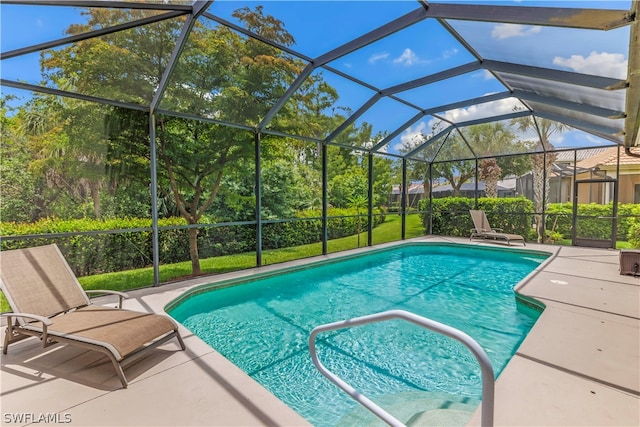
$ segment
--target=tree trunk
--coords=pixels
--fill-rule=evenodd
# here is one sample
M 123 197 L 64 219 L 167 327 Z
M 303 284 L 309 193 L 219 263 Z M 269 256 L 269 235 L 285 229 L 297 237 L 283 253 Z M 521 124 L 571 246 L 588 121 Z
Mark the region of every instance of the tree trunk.
M 101 220 L 101 209 L 100 190 L 99 192 L 100 186 L 100 181 L 91 181 L 89 185 L 90 190 L 92 199 L 93 205 L 94 216 L 96 220 Z
M 197 244 L 198 228 L 191 228 L 188 230 L 189 234 L 189 245 L 190 255 L 192 266 L 192 272 L 193 276 L 201 274 L 201 270 L 199 260 L 198 246 Z
M 502 169 L 498 166 L 495 158 L 490 158 L 481 160 L 479 167 L 480 167 L 480 179 L 484 180 L 485 184 L 485 189 L 486 197 L 491 198 L 498 198 L 498 181 L 502 173 Z
M 543 243 L 542 221 L 542 217 L 541 213 L 544 205 L 544 160 L 542 154 L 531 155 L 532 162 L 533 184 L 533 194 L 535 227 L 537 234 L 537 243 Z
M 428 200 L 431 189 L 431 183 L 428 176 L 423 180 L 423 198 Z M 407 200 L 409 200 L 408 197 L 408 189 L 407 192 Z M 417 209 L 420 206 L 416 206 Z
M 454 185 L 452 185 L 453 197 L 459 197 L 461 189 L 462 183 L 463 182 L 459 182 Z
M 537 243 L 544 243 L 544 234 L 543 217 L 542 213 L 548 204 L 548 196 L 550 185 L 549 179 L 552 165 L 557 155 L 549 152 L 546 156 L 546 163 L 544 154 L 536 154 L 531 156 L 533 168 L 532 167 L 533 177 L 533 188 L 535 219 L 535 226 L 537 234 Z

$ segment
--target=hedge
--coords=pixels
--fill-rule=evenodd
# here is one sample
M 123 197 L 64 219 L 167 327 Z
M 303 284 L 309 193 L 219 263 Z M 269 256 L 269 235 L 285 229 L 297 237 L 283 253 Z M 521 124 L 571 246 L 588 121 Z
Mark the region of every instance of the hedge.
M 505 232 L 523 235 L 526 240 L 534 240 L 538 237 L 532 226 L 534 222 L 534 211 L 532 202 L 525 198 L 478 198 L 478 208 L 486 212 L 489 223 L 495 228 L 502 228 Z M 432 234 L 468 237 L 473 226 L 468 210 L 476 208 L 474 198 L 450 197 L 433 199 L 433 213 Z M 611 217 L 612 205 L 591 204 L 578 204 L 578 215 L 586 218 L 579 218 L 579 231 L 582 237 L 598 239 L 611 239 L 611 221 L 597 217 Z M 632 247 L 640 247 L 640 204 L 618 204 L 617 240 L 630 242 Z M 564 239 L 572 239 L 573 204 L 569 203 L 557 203 L 548 205 L 545 227 L 548 235 L 554 233 Z M 424 227 L 428 230 L 429 211 L 431 207 L 428 199 L 422 199 L 419 204 Z
M 0 249 L 6 250 L 57 243 L 77 277 L 152 266 L 152 243 L 151 220 L 142 218 L 129 218 L 98 221 L 89 219 L 65 220 L 48 218 L 32 223 L 0 222 L 0 232 L 3 237 L 13 236 L 42 235 L 62 233 L 84 233 L 60 237 L 39 237 L 20 239 L 0 239 Z M 213 224 L 202 224 L 198 232 L 198 250 L 201 259 L 218 256 L 252 252 L 256 250 L 256 224 L 248 224 L 217 226 Z M 302 245 L 321 241 L 322 225 L 319 211 L 305 211 L 299 215 L 299 219 L 293 221 L 265 223 L 262 230 L 262 246 L 265 250 Z M 189 238 L 185 220 L 181 218 L 159 219 L 159 254 L 161 265 L 189 260 Z M 329 218 L 329 240 L 355 234 L 358 228 L 358 219 L 355 210 L 341 209 L 331 209 L 328 213 L 336 218 Z M 367 216 L 360 216 L 360 232 L 365 231 L 368 225 Z M 384 214 L 374 216 L 374 227 L 383 222 L 385 218 Z M 202 222 L 214 222 L 210 219 Z
M 457 197 L 432 199 L 431 206 L 428 199 L 421 200 L 419 205 L 424 226 L 428 231 L 429 211 L 433 211 L 432 228 L 432 234 L 439 235 L 469 237 L 474 225 L 468 210 L 475 209 L 475 198 Z M 524 236 L 526 240 L 535 240 L 535 232 L 532 228 L 533 216 L 533 203 L 524 197 L 517 198 L 479 198 L 477 208 L 485 211 L 488 220 L 493 228 L 501 228 L 506 233 L 518 234 Z
M 578 217 L 582 216 L 587 218 L 579 218 L 579 232 L 581 237 L 597 239 L 611 239 L 611 220 L 602 219 L 597 217 L 610 217 L 612 213 L 612 203 L 604 205 L 592 203 L 578 205 Z M 550 204 L 547 210 L 546 229 L 551 232 L 559 233 L 566 239 L 571 239 L 572 233 L 573 206 L 570 202 L 561 204 Z M 630 239 L 631 226 L 637 222 L 636 219 L 640 217 L 640 205 L 634 204 L 618 204 L 617 220 L 617 233 L 616 240 L 625 241 Z
M 627 237 L 631 247 L 636 248 L 640 248 L 640 218 L 637 218 L 630 220 L 629 232 Z

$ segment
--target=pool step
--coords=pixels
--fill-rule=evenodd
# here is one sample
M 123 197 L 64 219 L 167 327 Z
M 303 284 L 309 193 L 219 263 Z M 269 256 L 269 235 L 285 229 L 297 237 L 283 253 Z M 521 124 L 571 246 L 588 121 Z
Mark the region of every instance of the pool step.
M 379 397 L 372 400 L 396 418 L 410 427 L 450 426 L 454 427 L 466 425 L 474 412 L 480 404 L 480 400 L 472 398 L 466 398 L 439 392 L 406 392 Z M 347 426 L 369 427 L 385 426 L 386 424 L 363 407 L 357 407 L 339 421 L 339 427 Z
M 404 424 L 408 427 L 431 427 L 454 426 L 461 426 L 459 427 L 466 426 L 474 412 L 450 409 L 436 409 L 434 410 L 424 411 L 416 414 Z

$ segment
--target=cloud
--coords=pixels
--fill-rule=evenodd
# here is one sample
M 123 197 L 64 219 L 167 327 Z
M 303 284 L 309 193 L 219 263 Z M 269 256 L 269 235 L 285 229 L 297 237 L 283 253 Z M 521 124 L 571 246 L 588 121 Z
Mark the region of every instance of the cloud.
M 496 39 L 501 40 L 514 37 L 524 37 L 536 34 L 540 32 L 542 28 L 539 26 L 529 26 L 518 24 L 496 24 L 492 32 L 492 37 Z
M 392 152 L 398 152 L 402 149 L 413 146 L 412 142 L 418 140 L 422 141 L 423 140 L 422 136 L 427 128 L 427 124 L 423 121 L 421 121 L 416 124 L 408 128 L 401 134 L 400 138 L 400 142 L 392 148 Z
M 623 54 L 619 54 L 603 52 L 598 52 L 592 51 L 588 57 L 580 55 L 573 55 L 568 58 L 564 58 L 558 56 L 553 59 L 553 64 L 571 69 L 573 71 L 586 74 L 597 75 L 625 79 L 627 74 L 628 63 Z
M 471 120 L 507 114 L 514 112 L 514 107 L 522 108 L 522 104 L 515 98 L 508 98 L 495 101 L 479 104 L 464 108 L 460 108 L 447 111 L 443 114 L 438 115 L 444 118 L 450 120 L 455 123 L 464 122 Z
M 556 147 L 564 146 L 563 145 L 563 144 L 565 140 L 565 135 L 562 135 L 564 134 L 558 132 L 554 132 L 549 138 L 549 142 L 552 144 Z
M 459 123 L 481 118 L 492 117 L 507 114 L 514 112 L 514 107 L 523 108 L 522 104 L 515 98 L 507 98 L 501 100 L 475 105 L 465 108 L 450 110 L 437 115 L 454 123 Z M 423 142 L 423 135 L 431 135 L 435 126 L 435 133 L 438 133 L 450 125 L 435 117 L 427 122 L 421 121 L 408 128 L 401 134 L 399 142 L 391 149 L 395 152 L 398 152 L 405 148 L 414 146 L 416 140 Z
M 390 55 L 389 53 L 385 52 L 381 53 L 378 53 L 374 54 L 369 58 L 368 62 L 371 64 L 373 64 L 378 61 L 381 60 L 387 59 Z
M 433 60 L 421 59 L 411 48 L 405 48 L 399 56 L 392 59 L 393 64 L 398 64 L 406 66 L 410 66 L 418 64 L 427 64 Z M 375 53 L 369 57 L 368 62 L 371 64 L 389 59 L 391 53 L 385 52 Z M 459 51 L 456 47 L 442 52 L 441 56 L 433 61 L 446 60 L 458 54 Z
M 452 48 L 454 49 L 447 50 L 443 52 L 442 58 L 444 59 L 448 59 L 452 57 L 458 53 L 458 49 L 456 48 Z
M 401 55 L 393 60 L 393 63 L 398 63 L 407 66 L 413 65 L 419 63 L 426 62 L 420 59 L 419 59 L 417 55 L 409 48 L 405 48 Z

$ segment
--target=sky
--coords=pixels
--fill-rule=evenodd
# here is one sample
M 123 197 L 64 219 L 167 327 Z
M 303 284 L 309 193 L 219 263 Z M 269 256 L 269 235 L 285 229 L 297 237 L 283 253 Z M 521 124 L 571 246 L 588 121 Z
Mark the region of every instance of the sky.
M 603 32 L 546 27 L 460 21 L 449 21 L 454 30 L 464 37 L 481 56 L 488 59 L 624 79 L 626 75 L 628 55 L 628 27 Z M 292 49 L 310 58 L 315 58 L 347 42 L 420 7 L 418 1 L 268 1 L 254 2 L 217 0 L 207 11 L 237 24 L 231 12 L 244 5 L 253 8 L 262 4 L 265 15 L 272 15 L 285 23 L 285 28 L 296 39 Z M 437 21 L 428 19 L 328 63 L 330 67 L 349 74 L 366 83 L 382 89 L 474 61 L 474 57 Z M 1 4 L 1 47 L 3 52 L 66 36 L 64 31 L 72 22 L 83 22 L 79 8 L 65 7 L 11 5 Z M 400 98 L 423 109 L 444 105 L 505 90 L 504 86 L 487 71 L 480 70 L 448 80 L 396 94 Z M 392 132 L 418 112 L 414 109 L 385 97 L 360 118 L 357 123 L 367 122 L 373 124 L 375 132 Z M 36 83 L 40 80 L 39 53 L 2 60 L 0 71 L 2 78 Z M 443 111 L 439 115 L 456 122 L 508 113 L 520 103 L 512 98 L 470 107 Z M 339 105 L 355 111 L 375 93 L 324 69 L 323 76 L 340 94 Z M 631 1 L 537 1 L 475 2 L 502 5 L 628 9 Z M 413 138 L 423 133 L 428 133 L 437 120 L 428 115 L 406 130 L 387 147 L 388 152 L 396 153 Z M 567 146 L 611 143 L 580 131 L 557 134 L 553 143 L 558 147 Z M 606 102 L 624 106 L 624 96 Z M 13 92 L 10 88 L 2 87 L 3 94 Z

